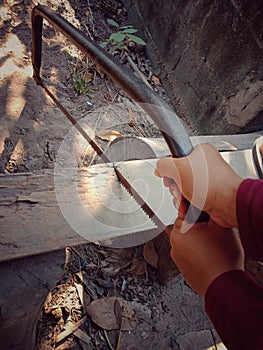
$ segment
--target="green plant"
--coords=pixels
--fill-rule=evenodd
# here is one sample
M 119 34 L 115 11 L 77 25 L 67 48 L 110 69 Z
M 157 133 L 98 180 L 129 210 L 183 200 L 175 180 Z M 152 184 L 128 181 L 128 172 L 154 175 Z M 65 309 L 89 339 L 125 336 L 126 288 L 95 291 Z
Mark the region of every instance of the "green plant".
M 78 95 L 79 95 L 91 92 L 92 88 L 91 87 L 91 83 L 93 79 L 93 74 L 89 66 L 89 60 L 82 57 L 74 60 L 69 53 L 66 54 L 69 56 L 68 63 L 69 68 L 70 72 L 70 76 L 73 87 L 77 94 Z
M 90 81 L 83 78 L 79 75 L 74 75 L 73 77 L 72 75 L 73 85 L 73 86 L 78 95 L 89 93 L 93 90 L 92 89 L 89 83 Z
M 120 26 L 117 22 L 112 19 L 107 19 L 108 24 L 118 29 L 118 31 L 111 34 L 109 38 L 102 41 L 100 45 L 101 47 L 105 48 L 109 46 L 109 49 L 110 53 L 114 53 L 115 50 L 119 50 L 121 51 L 128 50 L 130 41 L 139 45 L 146 45 L 145 41 L 140 37 L 134 34 L 138 32 L 137 28 L 136 30 L 132 25 L 122 26 Z

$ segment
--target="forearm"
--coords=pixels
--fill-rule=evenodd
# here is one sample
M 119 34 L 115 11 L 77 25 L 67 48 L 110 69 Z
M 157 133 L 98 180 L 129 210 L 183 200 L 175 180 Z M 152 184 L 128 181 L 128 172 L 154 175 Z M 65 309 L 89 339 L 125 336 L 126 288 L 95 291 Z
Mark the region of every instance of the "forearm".
M 263 318 L 263 288 L 258 284 L 254 280 L 248 273 L 241 270 L 232 270 L 218 277 L 212 282 L 207 291 L 205 297 L 205 305 L 206 311 L 219 335 L 226 346 L 230 350 L 234 350 L 251 349 L 256 350 L 263 349 L 263 334 L 262 330 Z

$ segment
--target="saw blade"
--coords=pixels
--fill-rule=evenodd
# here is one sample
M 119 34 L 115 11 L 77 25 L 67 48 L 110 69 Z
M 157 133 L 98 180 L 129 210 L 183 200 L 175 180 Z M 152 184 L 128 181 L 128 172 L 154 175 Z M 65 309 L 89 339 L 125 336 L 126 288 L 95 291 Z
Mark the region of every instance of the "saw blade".
M 57 198 L 62 214 L 70 226 L 78 233 L 88 240 L 94 242 L 99 242 L 106 245 L 117 246 L 131 246 L 143 243 L 151 239 L 163 230 L 164 226 L 158 227 L 148 216 L 134 198 L 118 180 L 112 164 L 98 164 L 86 169 L 77 170 L 73 168 L 68 169 L 56 167 L 55 185 Z M 136 234 L 136 241 L 131 241 L 128 237 Z M 117 243 L 116 238 L 122 237 Z
M 122 172 L 126 169 L 119 167 L 109 159 L 100 147 L 87 133 L 69 112 L 64 107 L 54 95 L 41 79 L 36 82 L 41 86 L 69 120 L 101 158 L 105 165 L 104 172 L 108 177 L 114 183 L 115 191 L 118 186 L 122 185 L 133 198 L 138 203 L 139 207 L 133 209 L 134 203 L 129 209 L 129 213 L 123 211 L 126 206 L 122 200 L 118 208 L 113 210 L 112 206 L 116 205 L 116 195 L 106 206 L 101 200 L 103 192 L 93 184 L 97 183 L 103 189 L 103 184 L 107 183 L 107 178 L 101 181 L 93 166 L 93 170 L 97 177 L 89 177 L 87 194 L 88 193 L 92 201 L 87 201 L 85 205 L 79 200 L 78 186 L 76 185 L 74 172 L 70 175 L 68 168 L 66 172 L 68 179 L 67 193 L 65 195 L 65 181 L 60 188 L 60 177 L 57 177 L 56 186 L 56 192 L 58 201 L 64 216 L 74 230 L 92 242 L 98 241 L 104 244 L 114 246 L 127 246 L 138 245 L 151 239 L 164 230 L 168 234 L 170 234 L 166 224 L 159 218 L 156 212 L 132 185 L 127 175 Z M 57 173 L 63 173 L 65 169 L 57 163 L 56 170 Z M 136 235 L 136 239 L 131 239 L 131 235 L 137 234 L 140 231 L 140 237 Z M 119 200 L 124 198 L 124 195 L 119 193 Z M 117 184 L 113 179 L 114 175 L 117 180 Z M 74 181 L 69 181 L 72 175 Z M 134 180 L 135 174 L 130 177 Z M 92 178 L 93 185 L 89 182 Z M 96 187 L 96 194 L 93 192 Z M 109 175 L 108 171 L 112 172 Z M 102 208 L 98 209 L 99 205 Z M 151 192 L 154 191 L 152 187 Z M 75 211 L 76 207 L 78 211 Z
M 117 177 L 121 183 L 155 224 L 160 229 L 168 234 L 171 232 L 167 229 L 167 225 L 171 223 L 171 214 L 168 210 L 162 211 L 162 218 L 158 215 L 163 208 L 162 202 L 166 193 L 166 200 L 171 197 L 169 194 L 167 199 L 167 193 L 160 180 L 154 175 L 154 171 L 157 160 L 152 159 L 150 160 L 136 161 L 130 161 L 115 163 L 114 168 Z

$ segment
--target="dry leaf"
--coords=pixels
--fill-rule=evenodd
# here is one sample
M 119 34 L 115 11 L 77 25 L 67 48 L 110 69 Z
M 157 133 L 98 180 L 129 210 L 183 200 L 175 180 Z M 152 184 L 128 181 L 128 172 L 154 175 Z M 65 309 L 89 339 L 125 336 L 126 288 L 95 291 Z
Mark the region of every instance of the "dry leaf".
M 99 132 L 96 136 L 103 140 L 107 141 L 111 141 L 110 142 L 119 137 L 123 135 L 119 132 L 114 130 L 108 129 L 109 130 L 104 130 Z
M 74 324 L 71 322 L 67 323 L 65 327 L 65 330 L 59 334 L 58 333 L 55 337 L 55 342 L 57 343 L 61 341 L 71 334 L 75 332 L 80 326 L 86 322 L 87 318 L 87 316 L 84 316 L 83 318 L 76 323 Z
M 138 124 L 137 120 L 137 116 L 134 110 L 129 106 L 128 105 L 129 119 L 128 125 L 132 127 L 133 127 Z
M 58 308 L 52 309 L 51 312 L 53 316 L 57 319 L 63 318 L 61 317 L 63 316 L 62 309 L 60 307 Z
M 84 293 L 83 289 L 83 285 L 79 283 L 74 282 L 74 284 L 76 288 L 81 304 L 82 305 L 83 305 L 83 301 L 84 303 L 83 298 Z
M 83 287 L 85 287 L 85 282 L 83 276 L 83 272 L 80 271 L 74 275 L 74 280 L 75 280 L 74 284 L 77 290 L 80 301 L 82 306 L 85 306 L 89 304 L 91 300 L 90 296 L 89 295 Z M 98 266 L 94 264 L 96 268 Z
M 104 72 L 100 66 L 96 65 L 96 70 L 102 79 L 105 77 L 105 73 Z
M 170 253 L 171 248 L 170 241 L 168 235 L 163 232 L 163 233 L 154 238 L 154 244 L 159 257 L 159 262 L 158 273 L 159 281 L 161 285 L 166 285 L 169 281 L 173 281 L 178 277 L 180 273 L 177 267 L 171 258 Z
M 111 95 L 110 93 L 105 93 L 103 96 L 105 100 L 109 102 L 113 102 L 113 98 L 114 99 Z
M 87 312 L 93 321 L 95 323 L 102 328 L 108 330 L 119 329 L 119 327 L 115 315 L 114 306 L 117 298 L 119 302 L 121 307 L 121 327 L 122 331 L 130 331 L 134 329 L 137 323 L 137 319 L 134 312 L 125 300 L 119 298 L 113 297 L 105 297 L 107 298 L 96 299 L 86 308 Z
M 126 271 L 136 276 L 142 275 L 146 273 L 147 271 L 147 265 L 146 261 L 145 261 L 141 258 L 135 258 L 132 260 L 132 264 L 131 267 Z
M 157 85 L 160 86 L 161 84 L 159 78 L 157 76 L 153 75 L 152 77 L 152 81 Z
M 93 73 L 90 72 L 86 70 L 82 75 L 82 81 L 86 83 L 88 83 L 92 81 L 93 77 Z
M 72 334 L 86 344 L 90 346 L 92 346 L 92 342 L 90 336 L 89 338 L 88 334 L 83 331 L 80 328 L 78 329 Z
M 114 312 L 115 316 L 119 329 L 121 329 L 122 320 L 122 316 L 121 311 L 122 311 L 120 303 L 118 299 L 116 298 L 115 302 L 114 303 Z
M 44 312 L 47 314 L 51 313 L 51 309 L 52 311 L 50 304 L 51 306 L 52 296 L 52 292 L 49 292 L 49 293 L 46 299 L 44 307 Z
M 153 241 L 149 241 L 144 245 L 143 254 L 144 258 L 147 263 L 155 268 L 158 268 L 159 258 L 159 256 L 155 248 Z
M 133 257 L 133 253 L 131 249 L 120 248 L 116 249 L 109 249 L 111 248 L 107 249 L 101 250 L 101 252 L 109 263 L 111 263 L 114 267 L 125 268 L 129 265 L 131 264 Z

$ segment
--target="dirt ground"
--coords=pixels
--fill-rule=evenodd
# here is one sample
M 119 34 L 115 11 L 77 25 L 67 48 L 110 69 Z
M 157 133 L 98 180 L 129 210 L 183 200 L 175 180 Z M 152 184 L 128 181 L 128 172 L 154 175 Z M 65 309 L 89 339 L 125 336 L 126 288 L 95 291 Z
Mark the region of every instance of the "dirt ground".
M 91 244 L 67 249 L 65 274 L 48 297 L 41 313 L 37 327 L 37 345 L 37 350 L 62 349 L 151 349 L 224 349 L 204 311 L 203 301 L 187 286 L 169 257 L 169 242 L 161 236 L 146 245 L 128 249 L 107 249 Z M 37 1 L 6 0 L 0 4 L 0 35 L 1 39 L 0 70 L 1 83 L 0 92 L 0 173 L 29 172 L 53 167 L 61 143 L 72 126 L 61 112 L 32 78 L 31 53 L 31 12 Z M 46 83 L 76 120 L 84 122 L 92 137 L 107 129 L 112 129 L 126 135 L 149 137 L 161 136 L 159 131 L 131 100 L 61 35 L 45 23 L 44 35 L 42 75 Z M 41 4 L 49 6 L 87 34 L 92 39 L 99 43 L 110 36 L 114 29 L 106 20 L 113 19 L 121 25 L 128 25 L 126 12 L 117 0 L 66 0 L 56 1 L 42 0 Z M 147 79 L 152 88 L 165 99 L 165 95 L 158 79 L 154 74 L 143 47 L 131 45 L 128 50 L 128 54 L 134 63 Z M 84 145 L 79 160 L 79 166 L 89 166 L 90 161 Z M 129 65 L 122 52 L 115 52 L 124 64 Z M 102 146 L 107 147 L 108 142 L 99 140 Z M 128 303 L 123 317 L 124 300 Z M 122 324 L 123 318 L 129 323 L 127 327 Z M 113 301 L 114 309 L 108 310 Z M 99 302 L 92 308 L 94 301 Z

